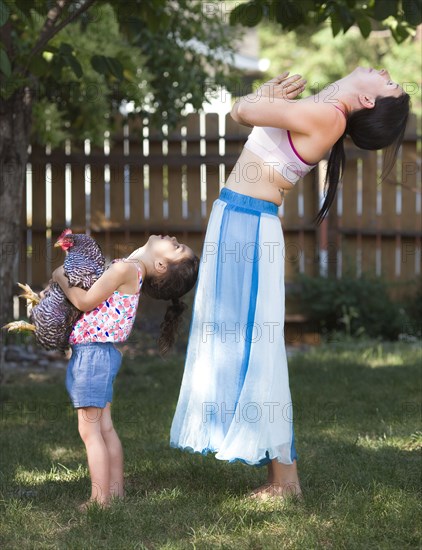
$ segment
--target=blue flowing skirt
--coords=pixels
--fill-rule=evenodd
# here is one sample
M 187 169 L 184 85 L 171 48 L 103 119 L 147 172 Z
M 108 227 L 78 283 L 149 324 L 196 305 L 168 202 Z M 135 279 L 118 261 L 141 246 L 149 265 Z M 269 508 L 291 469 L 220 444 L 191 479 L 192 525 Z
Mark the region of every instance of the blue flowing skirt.
M 223 188 L 213 206 L 204 243 L 194 304 L 185 368 L 178 402 L 171 429 L 170 446 L 201 453 L 216 452 L 216 458 L 232 462 L 238 460 L 253 465 L 262 465 L 275 458 L 281 463 L 290 464 L 296 457 L 294 442 L 292 409 L 284 337 L 285 298 L 284 293 L 284 241 L 277 205 Z

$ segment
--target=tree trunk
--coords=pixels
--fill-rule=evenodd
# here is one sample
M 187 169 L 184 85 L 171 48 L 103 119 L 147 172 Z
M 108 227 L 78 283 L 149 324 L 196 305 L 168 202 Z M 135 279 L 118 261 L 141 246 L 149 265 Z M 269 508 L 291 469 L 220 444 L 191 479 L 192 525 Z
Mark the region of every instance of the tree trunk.
M 31 124 L 31 97 L 29 88 L 17 91 L 10 99 L 0 99 L 0 326 L 12 320 L 13 306 L 12 296 L 16 288 L 18 273 L 19 256 L 21 252 L 21 226 L 23 199 Z M 4 331 L 1 331 L 0 342 L 0 348 L 4 338 Z

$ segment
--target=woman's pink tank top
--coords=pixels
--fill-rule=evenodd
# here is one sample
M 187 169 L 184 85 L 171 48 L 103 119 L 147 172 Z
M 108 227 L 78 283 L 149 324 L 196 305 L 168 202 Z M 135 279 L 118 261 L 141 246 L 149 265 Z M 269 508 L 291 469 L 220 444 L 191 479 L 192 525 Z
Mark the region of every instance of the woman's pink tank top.
M 294 147 L 289 130 L 281 129 L 282 128 L 262 127 L 255 126 L 249 135 L 244 147 L 254 153 L 262 159 L 265 165 L 271 167 L 283 176 L 284 179 L 294 184 L 317 165 L 307 163 L 299 154 Z

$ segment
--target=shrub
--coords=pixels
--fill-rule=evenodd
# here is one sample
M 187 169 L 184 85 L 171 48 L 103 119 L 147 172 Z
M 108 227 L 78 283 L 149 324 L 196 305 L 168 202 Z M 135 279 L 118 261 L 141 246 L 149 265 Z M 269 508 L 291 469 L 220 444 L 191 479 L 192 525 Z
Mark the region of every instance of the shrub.
M 408 296 L 404 302 L 404 307 L 408 315 L 408 324 L 406 332 L 411 336 L 415 336 L 421 338 L 422 334 L 422 277 L 418 277 L 420 278 L 416 282 L 417 288 L 416 292 Z
M 319 323 L 321 329 L 326 332 L 339 331 L 351 335 L 365 335 L 374 338 L 380 337 L 391 340 L 396 340 L 403 331 L 408 323 L 408 318 L 403 308 L 389 297 L 387 287 L 382 279 L 365 276 L 358 278 L 346 276 L 340 279 L 299 275 L 300 293 L 299 299 L 302 305 L 302 311 L 314 322 Z

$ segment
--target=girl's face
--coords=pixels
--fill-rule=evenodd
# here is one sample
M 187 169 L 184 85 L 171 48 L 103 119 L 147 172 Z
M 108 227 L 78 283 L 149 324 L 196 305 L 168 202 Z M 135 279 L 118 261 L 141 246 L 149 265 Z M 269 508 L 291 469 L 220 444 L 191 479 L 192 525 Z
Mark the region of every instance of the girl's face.
M 152 253 L 156 259 L 171 262 L 176 262 L 194 256 L 193 251 L 187 246 L 178 242 L 176 238 L 174 237 L 158 235 L 151 235 L 147 243 L 147 250 Z
M 386 96 L 398 97 L 404 93 L 404 91 L 402 87 L 391 79 L 390 75 L 386 69 L 377 70 L 373 68 L 357 67 L 348 77 L 353 78 L 359 88 L 364 92 L 375 96 L 388 97 Z

